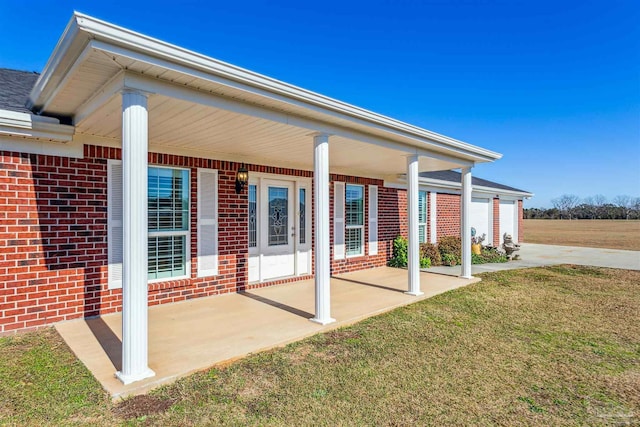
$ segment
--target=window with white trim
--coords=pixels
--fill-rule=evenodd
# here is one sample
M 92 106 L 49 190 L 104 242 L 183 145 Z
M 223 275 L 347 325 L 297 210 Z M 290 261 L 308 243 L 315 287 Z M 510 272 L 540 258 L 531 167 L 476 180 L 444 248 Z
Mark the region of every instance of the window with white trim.
M 347 184 L 345 192 L 345 247 L 347 256 L 354 256 L 363 255 L 364 251 L 364 187 L 360 185 Z
M 419 191 L 418 196 L 418 208 L 419 212 L 418 216 L 419 234 L 419 242 L 423 243 L 427 242 L 427 191 Z
M 253 248 L 257 247 L 257 221 L 258 217 L 257 206 L 257 185 L 253 184 L 249 185 L 248 195 L 249 209 L 248 208 L 249 218 L 248 217 L 249 225 L 249 247 Z
M 187 261 L 188 237 L 190 225 L 189 216 L 189 171 L 184 169 L 175 169 L 163 167 L 148 167 L 148 276 L 149 280 L 187 276 Z
M 306 188 L 300 188 L 299 191 L 299 244 L 306 244 Z

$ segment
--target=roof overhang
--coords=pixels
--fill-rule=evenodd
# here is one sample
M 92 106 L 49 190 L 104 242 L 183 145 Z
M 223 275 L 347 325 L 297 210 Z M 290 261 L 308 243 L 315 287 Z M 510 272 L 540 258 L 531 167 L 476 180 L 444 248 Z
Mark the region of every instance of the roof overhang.
M 59 120 L 51 117 L 46 117 L 0 109 L 0 136 L 9 136 L 65 143 L 72 141 L 75 129 L 73 126 L 60 124 Z
M 434 192 L 443 192 L 456 194 L 460 194 L 462 186 L 461 182 L 457 182 L 430 178 L 420 177 L 419 182 L 420 186 Z M 534 196 L 534 193 L 523 191 L 504 189 L 495 187 L 475 185 L 472 185 L 473 194 L 479 196 L 488 195 L 528 199 Z M 395 188 L 406 188 L 406 175 L 399 175 L 396 180 L 385 182 L 385 186 Z
M 88 118 L 114 98 L 120 90 L 128 85 L 173 99 L 182 97 L 182 101 L 197 102 L 210 108 L 226 109 L 299 128 L 310 133 L 323 132 L 348 140 L 372 144 L 411 155 L 416 154 L 436 160 L 420 164 L 420 170 L 439 170 L 497 160 L 500 154 L 381 115 L 158 40 L 79 13 L 74 14 L 31 93 L 29 107 L 41 115 L 70 117 L 80 133 L 86 132 L 83 126 Z M 103 109 L 102 114 L 112 113 Z

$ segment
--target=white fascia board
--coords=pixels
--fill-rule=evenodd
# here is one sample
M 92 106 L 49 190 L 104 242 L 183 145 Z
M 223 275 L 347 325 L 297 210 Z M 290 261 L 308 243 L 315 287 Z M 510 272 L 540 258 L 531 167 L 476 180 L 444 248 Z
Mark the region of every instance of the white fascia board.
M 295 104 L 300 103 L 306 108 L 314 106 L 322 111 L 350 121 L 375 127 L 389 133 L 390 139 L 394 139 L 394 134 L 404 135 L 416 139 L 415 148 L 452 150 L 477 162 L 489 162 L 501 158 L 501 154 L 454 139 L 321 95 L 209 57 L 187 50 L 80 13 L 75 12 L 31 94 L 30 106 L 42 106 L 49 102 L 48 98 L 65 76 L 70 67 L 69 63 L 77 60 L 86 44 L 91 40 L 101 40 L 115 47 L 123 47 L 130 51 L 145 54 L 157 60 L 163 60 L 179 66 L 186 67 L 188 74 L 197 76 L 203 73 L 205 78 L 221 77 L 241 88 L 258 94 L 281 97 L 287 102 Z M 58 70 L 59 66 L 65 70 Z
M 473 191 L 477 193 L 492 194 L 504 196 L 523 197 L 528 198 L 534 195 L 531 193 L 497 188 L 477 185 L 472 185 Z M 420 178 L 420 184 L 437 188 L 454 189 L 461 190 L 461 183 L 457 182 L 448 181 L 429 178 Z
M 47 62 L 43 71 L 33 87 L 27 102 L 27 108 L 33 110 L 44 104 L 42 99 L 50 97 L 51 93 L 58 87 L 61 80 L 66 76 L 71 61 L 75 62 L 76 58 L 73 54 L 69 59 L 69 52 L 77 49 L 79 43 L 82 44 L 82 38 L 79 33 L 79 29 L 76 22 L 77 16 L 75 11 Z
M 462 185 L 458 182 L 447 181 L 428 178 L 420 178 L 419 183 L 421 190 L 437 192 L 444 192 L 454 194 L 460 194 Z M 477 195 L 495 195 L 502 198 L 509 197 L 515 199 L 529 198 L 533 197 L 533 193 L 516 191 L 483 186 L 472 185 L 472 192 Z M 385 187 L 393 188 L 406 189 L 406 180 L 403 176 L 398 178 L 398 182 L 391 182 L 385 181 Z
M 64 125 L 60 124 L 57 119 L 49 117 L 44 117 L 31 114 L 5 110 L 0 110 L 0 134 L 5 135 L 48 140 L 66 143 L 72 141 L 75 130 L 74 126 Z

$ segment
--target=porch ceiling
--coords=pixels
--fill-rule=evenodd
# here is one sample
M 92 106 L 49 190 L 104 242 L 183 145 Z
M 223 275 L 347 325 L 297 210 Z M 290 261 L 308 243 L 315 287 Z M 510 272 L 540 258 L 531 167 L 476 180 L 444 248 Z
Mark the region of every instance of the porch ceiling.
M 213 107 L 156 94 L 150 96 L 148 101 L 149 123 L 149 150 L 153 151 L 268 165 L 313 170 L 313 132 L 308 129 Z M 336 135 L 330 138 L 330 167 L 332 172 L 382 178 L 388 178 L 406 172 L 406 152 L 374 145 Z M 95 141 L 102 144 L 120 146 L 121 134 L 121 99 L 119 95 L 115 95 L 76 126 L 76 133 L 81 135 L 86 142 Z M 424 156 L 420 161 L 421 170 L 444 170 L 459 167 L 458 163 Z

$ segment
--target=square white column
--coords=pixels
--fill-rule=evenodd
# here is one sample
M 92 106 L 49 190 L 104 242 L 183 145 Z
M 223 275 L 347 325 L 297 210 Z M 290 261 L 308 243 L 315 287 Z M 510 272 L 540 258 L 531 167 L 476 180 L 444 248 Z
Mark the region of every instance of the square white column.
M 472 196 L 472 180 L 471 167 L 461 168 L 461 183 L 462 187 L 461 200 L 461 207 L 460 211 L 461 219 L 460 224 L 461 222 L 461 248 L 462 252 L 461 257 L 461 277 L 463 278 L 472 279 L 471 268 L 471 260 L 472 256 L 471 247 L 471 226 L 470 211 Z
M 420 288 L 420 265 L 419 242 L 419 208 L 418 204 L 419 192 L 419 177 L 418 173 L 419 167 L 419 156 L 414 155 L 407 158 L 407 195 L 408 217 L 408 289 L 407 294 L 415 296 L 422 295 Z
M 330 315 L 330 253 L 329 200 L 329 136 L 324 134 L 314 136 L 314 196 L 315 212 L 314 217 L 315 239 L 315 316 L 311 321 L 324 325 L 335 321 Z
M 147 200 L 148 182 L 148 123 L 147 98 L 145 94 L 137 91 L 125 90 L 122 94 L 122 158 L 123 180 L 123 242 L 122 311 L 122 368 L 116 375 L 125 385 L 156 375 L 148 366 L 148 304 L 147 300 L 148 234 Z

